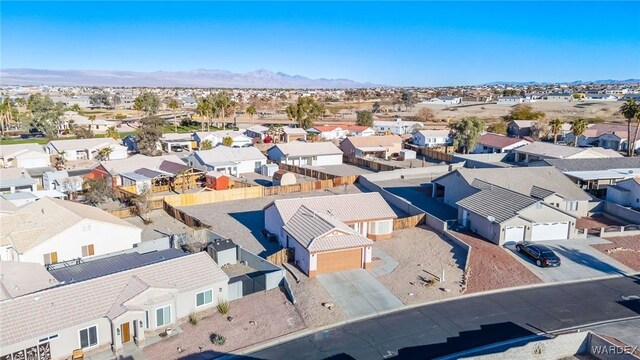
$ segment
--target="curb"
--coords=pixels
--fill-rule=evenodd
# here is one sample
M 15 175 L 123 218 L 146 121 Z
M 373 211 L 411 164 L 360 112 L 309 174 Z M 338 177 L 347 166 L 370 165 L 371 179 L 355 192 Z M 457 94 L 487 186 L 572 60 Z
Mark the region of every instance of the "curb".
M 560 282 L 550 284 L 544 283 L 525 285 L 516 287 L 497 289 L 474 293 L 422 303 L 406 305 L 400 308 L 396 309 L 382 311 L 367 315 L 341 321 L 316 328 L 309 329 L 305 329 L 257 344 L 236 350 L 233 354 L 229 354 L 215 359 L 230 359 L 262 350 L 268 348 L 309 335 L 322 332 L 348 324 L 377 317 L 430 305 L 451 301 L 461 300 L 473 297 L 481 296 L 540 287 L 549 287 L 570 284 L 588 282 L 596 280 L 607 280 L 622 277 L 631 277 L 640 276 L 640 272 L 625 275 L 619 274 L 606 276 L 593 279 L 583 279 Z M 602 324 L 633 319 L 637 317 L 617 319 L 609 321 L 603 321 Z M 594 324 L 581 325 L 574 327 L 579 329 L 588 326 L 593 326 L 600 325 L 600 323 L 592 323 Z M 567 328 L 554 331 L 554 333 L 565 331 L 569 331 L 574 328 Z

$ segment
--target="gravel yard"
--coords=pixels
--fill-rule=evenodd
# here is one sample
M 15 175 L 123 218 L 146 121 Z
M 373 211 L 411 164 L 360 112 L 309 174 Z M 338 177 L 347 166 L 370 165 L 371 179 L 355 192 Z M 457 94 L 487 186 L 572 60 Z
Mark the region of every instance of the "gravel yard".
M 474 234 L 455 232 L 455 235 L 471 247 L 471 253 L 469 271 L 467 275 L 467 288 L 466 293 L 470 293 L 533 284 L 543 282 L 541 280 L 505 250 L 496 245 L 485 240 Z
M 264 227 L 264 217 L 263 208 L 268 204 L 277 199 L 335 195 L 336 194 L 358 193 L 362 192 L 354 184 L 335 188 L 301 193 L 294 193 L 283 195 L 224 202 L 212 204 L 190 206 L 179 208 L 188 214 L 196 217 L 206 224 L 211 225 L 214 232 L 231 239 L 248 251 L 263 256 L 267 256 L 278 250 L 279 246 L 277 242 L 268 242 L 262 234 Z
M 337 176 L 345 176 L 358 175 L 371 173 L 375 172 L 366 168 L 358 166 L 351 164 L 344 163 L 340 165 L 314 166 L 310 166 L 309 168 L 319 171 Z
M 255 173 L 247 173 L 241 174 L 242 178 L 233 178 L 234 180 L 241 181 L 245 181 L 251 184 L 256 185 L 267 187 L 273 187 L 272 178 L 261 174 Z M 295 177 L 296 177 L 297 183 L 302 183 L 313 182 L 317 180 L 317 179 L 310 177 L 294 173 Z
M 206 318 L 203 313 L 194 327 L 188 322 L 179 325 L 184 332 L 148 346 L 143 349 L 144 356 L 148 359 L 176 359 L 189 356 L 190 359 L 211 359 L 215 354 L 224 353 L 229 353 L 242 348 L 297 331 L 304 329 L 303 320 L 294 307 L 279 289 L 274 289 L 264 293 L 257 293 L 241 299 L 231 302 L 230 310 L 227 315 L 222 315 L 216 312 L 210 312 Z M 208 336 L 213 332 L 226 336 L 226 343 L 221 346 L 212 345 Z M 226 320 L 229 316 L 234 318 L 232 322 Z M 178 347 L 183 349 L 182 353 L 177 352 Z M 202 346 L 202 351 L 198 348 Z
M 636 235 L 634 236 L 628 236 L 608 238 L 606 240 L 610 241 L 610 244 L 602 244 L 592 245 L 593 247 L 621 263 L 637 271 L 640 271 L 640 235 Z
M 411 304 L 429 301 L 460 295 L 463 275 L 467 252 L 458 246 L 446 240 L 426 227 L 418 227 L 396 231 L 392 239 L 377 241 L 374 247 L 383 251 L 399 263 L 397 267 L 390 273 L 376 278 L 405 304 Z M 433 275 L 442 276 L 443 268 L 445 272 L 445 282 L 437 283 L 433 286 L 423 286 L 423 279 L 433 278 Z M 379 266 L 381 261 L 374 258 L 374 266 Z M 442 290 L 447 288 L 450 292 Z
M 296 282 L 287 270 L 286 275 L 293 293 L 296 298 L 296 304 L 295 306 L 303 320 L 307 328 L 314 328 L 335 323 L 344 320 L 347 318 L 343 311 L 335 303 L 331 310 L 321 304 L 328 302 L 334 303 L 332 298 L 316 278 L 309 278 L 293 265 L 289 263 L 287 268 L 295 273 L 300 282 Z
M 577 219 L 576 224 L 576 229 L 600 228 L 617 225 L 624 225 L 624 224 L 604 216 L 600 215 L 595 215 L 590 217 L 585 217 Z
M 137 216 L 126 218 L 124 220 L 138 227 L 143 229 L 142 234 L 142 241 L 152 240 L 164 237 L 171 234 L 176 234 L 192 232 L 192 228 L 168 215 L 163 209 L 153 211 L 148 215 L 152 221 L 152 223 L 145 225 L 141 218 Z

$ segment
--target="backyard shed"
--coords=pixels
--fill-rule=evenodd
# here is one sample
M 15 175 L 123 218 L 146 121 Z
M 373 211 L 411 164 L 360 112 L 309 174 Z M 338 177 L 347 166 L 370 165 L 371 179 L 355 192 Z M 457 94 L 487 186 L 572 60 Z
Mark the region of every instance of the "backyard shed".
M 213 259 L 219 266 L 232 265 L 237 263 L 237 253 L 236 244 L 232 240 L 228 239 L 217 239 L 209 243 L 209 252 Z
M 210 171 L 205 174 L 206 186 L 208 189 L 217 190 L 225 190 L 229 189 L 229 177 L 222 173 L 215 171 Z
M 261 170 L 261 174 L 265 176 L 272 177 L 275 173 L 275 172 L 279 170 L 279 168 L 278 164 L 275 164 L 271 163 L 273 164 L 266 164 L 262 165 Z
M 272 182 L 274 186 L 291 185 L 296 184 L 297 180 L 295 174 L 284 170 L 277 170 L 273 175 L 273 180 Z

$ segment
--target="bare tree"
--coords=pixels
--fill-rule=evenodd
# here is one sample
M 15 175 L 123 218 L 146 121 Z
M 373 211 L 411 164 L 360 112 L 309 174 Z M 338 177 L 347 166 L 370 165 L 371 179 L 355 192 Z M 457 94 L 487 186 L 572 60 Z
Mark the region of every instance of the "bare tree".
M 59 182 L 59 190 L 64 193 L 68 196 L 69 200 L 74 200 L 76 197 L 78 192 L 82 190 L 83 181 L 81 177 L 74 176 L 63 179 Z
M 141 217 L 145 224 L 150 224 L 151 222 L 149 215 L 151 209 L 153 194 L 149 186 L 145 186 L 142 191 L 142 192 L 132 199 L 136 214 Z

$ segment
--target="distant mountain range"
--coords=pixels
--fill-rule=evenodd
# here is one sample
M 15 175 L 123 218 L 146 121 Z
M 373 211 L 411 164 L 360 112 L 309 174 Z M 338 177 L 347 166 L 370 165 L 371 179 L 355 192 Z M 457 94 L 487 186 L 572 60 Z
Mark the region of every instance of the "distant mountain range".
M 167 71 L 145 72 L 97 70 L 54 70 L 32 69 L 0 69 L 0 85 L 41 85 L 64 86 L 92 86 L 131 87 L 185 87 L 238 88 L 361 88 L 381 86 L 370 83 L 364 83 L 346 79 L 312 79 L 298 75 L 290 75 L 280 72 L 273 72 L 265 69 L 244 73 L 237 73 L 221 70 L 212 70 L 200 69 L 188 71 Z
M 491 86 L 500 85 L 530 86 L 542 85 L 552 85 L 556 84 L 561 85 L 581 85 L 594 84 L 598 85 L 611 84 L 635 84 L 640 83 L 640 79 L 636 79 L 616 80 L 609 79 L 605 80 L 601 80 L 587 81 L 580 80 L 569 82 L 535 82 L 537 81 L 521 82 L 498 81 L 482 84 L 483 85 Z

